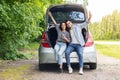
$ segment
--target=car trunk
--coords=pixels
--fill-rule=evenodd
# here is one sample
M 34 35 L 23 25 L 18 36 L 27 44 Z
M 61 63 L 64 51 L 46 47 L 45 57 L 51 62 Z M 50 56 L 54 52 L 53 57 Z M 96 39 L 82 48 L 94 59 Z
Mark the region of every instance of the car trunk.
M 58 25 L 59 24 L 62 22 L 66 22 L 64 21 L 68 20 L 72 21 L 73 24 L 78 24 L 82 23 L 86 21 L 88 17 L 87 16 L 87 12 L 85 8 L 81 5 L 74 5 L 67 4 L 63 5 L 59 5 L 53 6 L 49 8 L 48 8 L 47 12 L 50 11 L 55 19 Z M 46 17 L 47 29 L 47 34 L 48 40 L 52 48 L 53 47 L 54 47 L 56 43 L 57 35 L 58 35 L 55 27 L 52 21 L 48 15 L 46 13 Z M 86 28 L 82 30 L 83 35 L 86 42 L 86 35 L 87 37 L 88 28 L 86 31 Z

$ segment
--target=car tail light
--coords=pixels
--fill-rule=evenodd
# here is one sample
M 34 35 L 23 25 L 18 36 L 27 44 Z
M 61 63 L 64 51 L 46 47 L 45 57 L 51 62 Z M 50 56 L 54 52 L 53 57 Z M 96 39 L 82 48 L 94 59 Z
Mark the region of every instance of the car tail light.
M 88 38 L 88 39 L 85 45 L 85 47 L 88 47 L 93 45 L 94 43 L 94 41 L 89 31 Z
M 42 36 L 42 42 L 41 43 L 43 47 L 50 48 L 50 46 L 47 40 L 46 31 Z

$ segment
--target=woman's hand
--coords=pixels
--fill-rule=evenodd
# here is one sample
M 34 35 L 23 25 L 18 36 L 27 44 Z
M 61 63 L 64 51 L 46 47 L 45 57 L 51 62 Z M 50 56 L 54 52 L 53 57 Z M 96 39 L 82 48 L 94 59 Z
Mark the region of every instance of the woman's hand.
M 62 39 L 63 39 L 67 42 L 69 43 L 70 41 L 66 36 L 65 38 L 64 34 L 61 35 Z
M 61 35 L 62 39 L 66 40 L 66 36 L 65 38 L 64 34 Z
M 48 15 L 51 16 L 52 15 L 50 11 L 48 11 Z

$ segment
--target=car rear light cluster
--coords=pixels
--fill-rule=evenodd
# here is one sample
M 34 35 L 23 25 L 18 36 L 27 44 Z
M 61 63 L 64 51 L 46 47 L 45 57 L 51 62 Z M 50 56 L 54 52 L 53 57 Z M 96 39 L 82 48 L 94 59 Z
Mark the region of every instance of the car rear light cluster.
M 93 45 L 94 43 L 94 41 L 89 31 L 88 38 L 88 39 L 85 45 L 85 47 L 88 47 Z
M 48 33 L 44 32 L 43 36 L 42 34 L 42 39 L 41 43 L 43 47 L 50 48 L 50 46 L 47 40 L 47 35 L 46 34 Z

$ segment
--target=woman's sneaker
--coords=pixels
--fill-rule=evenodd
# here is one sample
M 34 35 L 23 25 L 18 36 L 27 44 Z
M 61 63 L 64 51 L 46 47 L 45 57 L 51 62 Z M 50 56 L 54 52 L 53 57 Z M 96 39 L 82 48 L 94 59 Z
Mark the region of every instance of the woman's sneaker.
M 59 73 L 63 73 L 63 69 L 60 68 L 58 69 Z

